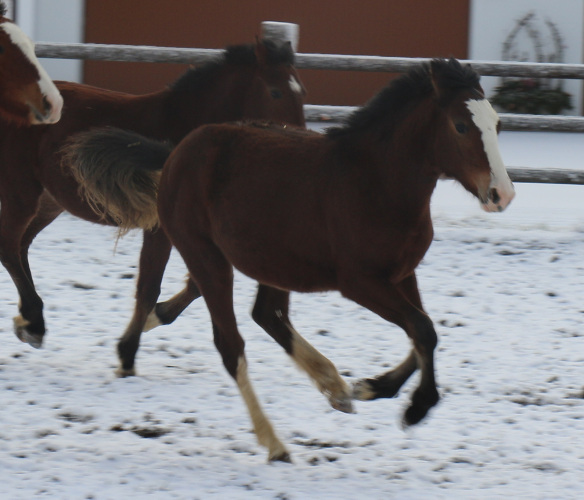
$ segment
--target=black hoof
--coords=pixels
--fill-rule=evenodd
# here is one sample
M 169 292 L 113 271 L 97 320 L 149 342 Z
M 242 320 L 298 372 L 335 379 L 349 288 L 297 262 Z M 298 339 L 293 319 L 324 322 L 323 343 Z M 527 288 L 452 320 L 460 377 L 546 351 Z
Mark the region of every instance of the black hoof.
M 402 422 L 403 429 L 413 425 L 417 424 L 422 421 L 427 414 L 430 408 L 419 408 L 411 406 L 405 411 Z
M 138 347 L 136 345 L 120 341 L 117 346 L 117 351 L 119 363 L 119 366 L 116 371 L 117 377 L 127 377 L 136 375 L 135 364 L 135 360 Z
M 118 378 L 124 378 L 134 376 L 136 376 L 136 371 L 134 367 L 130 368 L 124 368 L 120 366 L 116 369 L 115 374 Z
M 440 398 L 437 392 L 430 397 L 423 399 L 416 393 L 415 393 L 410 407 L 405 412 L 402 422 L 403 428 L 417 424 L 425 418 L 431 408 L 437 404 Z
M 278 462 L 290 463 L 291 464 L 293 463 L 290 454 L 286 451 L 278 455 L 271 457 L 269 457 L 268 461 L 269 463 Z

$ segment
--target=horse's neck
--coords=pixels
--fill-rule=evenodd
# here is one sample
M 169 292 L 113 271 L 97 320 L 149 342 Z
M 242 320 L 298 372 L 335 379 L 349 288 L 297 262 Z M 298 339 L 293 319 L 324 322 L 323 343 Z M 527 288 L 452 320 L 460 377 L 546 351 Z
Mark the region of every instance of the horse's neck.
M 179 91 L 169 90 L 165 96 L 167 111 L 172 118 L 172 125 L 177 134 L 184 136 L 193 129 L 204 124 L 237 121 L 247 118 L 245 101 L 249 91 L 251 77 L 249 73 L 240 69 L 224 68 L 215 73 L 209 81 L 201 83 L 199 88 L 186 91 Z
M 413 210 L 424 210 L 429 206 L 431 197 L 438 180 L 438 175 L 432 167 L 432 162 L 426 153 L 427 148 L 418 137 L 399 134 L 394 134 L 390 139 L 384 139 L 380 137 L 365 136 L 352 138 L 348 140 L 341 146 L 343 151 L 350 151 L 349 155 L 356 159 L 351 162 L 355 170 L 368 169 L 370 174 L 376 181 L 371 187 L 379 191 L 378 195 L 384 197 L 389 203 L 407 205 Z

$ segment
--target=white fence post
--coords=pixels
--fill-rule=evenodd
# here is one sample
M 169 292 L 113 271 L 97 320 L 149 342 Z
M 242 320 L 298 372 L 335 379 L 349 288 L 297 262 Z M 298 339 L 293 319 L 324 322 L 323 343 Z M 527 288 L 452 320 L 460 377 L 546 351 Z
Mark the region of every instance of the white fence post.
M 270 40 L 282 42 L 290 41 L 294 52 L 297 52 L 299 36 L 299 25 L 291 23 L 266 21 L 261 23 L 262 31 L 262 37 Z

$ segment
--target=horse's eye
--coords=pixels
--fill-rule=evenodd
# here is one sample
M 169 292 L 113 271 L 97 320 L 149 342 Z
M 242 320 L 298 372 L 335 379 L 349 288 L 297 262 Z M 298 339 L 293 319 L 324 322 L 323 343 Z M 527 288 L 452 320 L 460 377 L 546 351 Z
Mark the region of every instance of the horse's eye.
M 3 54 L 4 52 L 4 47 L 0 45 L 0 54 Z
M 456 123 L 455 126 L 456 130 L 461 134 L 465 134 L 468 130 L 468 128 L 466 124 L 462 123 Z
M 271 89 L 270 93 L 273 98 L 276 99 L 281 99 L 283 95 L 281 90 L 277 89 Z

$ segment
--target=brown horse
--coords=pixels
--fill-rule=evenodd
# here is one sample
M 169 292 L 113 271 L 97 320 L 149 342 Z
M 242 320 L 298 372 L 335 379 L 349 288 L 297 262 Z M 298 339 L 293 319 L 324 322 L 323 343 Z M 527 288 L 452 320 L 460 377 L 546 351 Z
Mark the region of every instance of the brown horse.
M 262 284 L 253 313 L 254 318 L 279 341 L 325 392 L 338 401 L 354 398 L 364 400 L 394 396 L 418 367 L 422 378 L 403 417 L 406 425 L 418 423 L 438 401 L 433 354 L 438 339 L 432 322 L 424 311 L 414 271 L 432 242 L 433 232 L 429 202 L 439 177 L 454 178 L 481 201 L 485 211 L 503 211 L 513 198 L 514 190 L 500 156 L 496 139 L 500 120 L 484 96 L 477 73 L 455 60 L 434 60 L 394 81 L 363 108 L 353 114 L 346 125 L 321 134 L 273 127 L 230 124 L 204 126 L 188 135 L 171 153 L 161 174 L 154 170 L 139 172 L 138 179 L 149 176 L 158 189 L 159 223 L 183 258 L 210 311 L 215 342 L 225 366 L 237 384 L 249 410 L 259 442 L 269 448 L 269 460 L 289 460 L 289 456 L 260 407 L 249 380 L 243 340 L 238 330 L 233 309 L 233 266 Z M 296 332 L 288 318 L 288 291 L 310 292 L 335 290 L 405 330 L 414 347 L 402 363 L 389 372 L 358 382 L 349 394 L 334 367 Z
M 6 7 L 4 2 L 0 2 L 0 117 L 17 125 L 28 125 L 56 123 L 60 118 L 63 101 L 59 92 L 35 56 L 33 43 L 16 24 L 6 17 Z
M 61 149 L 72 134 L 95 127 L 115 126 L 134 131 L 148 137 L 176 144 L 191 130 L 203 124 L 246 119 L 262 119 L 304 125 L 303 104 L 304 89 L 293 65 L 293 54 L 289 44 L 279 45 L 265 39 L 254 44 L 229 47 L 219 60 L 189 71 L 166 89 L 146 95 L 136 96 L 74 83 L 58 82 L 66 107 L 61 120 L 57 125 L 24 130 L 8 122 L 0 120 L 0 255 L 3 264 L 10 274 L 20 294 L 20 316 L 14 319 L 17 337 L 39 348 L 45 333 L 42 301 L 36 292 L 28 262 L 28 249 L 35 236 L 65 210 L 88 221 L 116 225 L 116 220 L 102 220 L 78 194 L 78 186 L 73 177 L 61 168 Z M 167 238 L 159 231 L 147 231 L 144 235 L 145 244 L 141 258 L 135 312 L 124 336 L 128 361 L 123 364 L 131 373 L 141 331 L 159 296 L 149 274 L 156 273 L 156 261 L 166 262 L 170 248 Z M 191 285 L 185 295 L 198 294 Z

